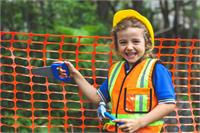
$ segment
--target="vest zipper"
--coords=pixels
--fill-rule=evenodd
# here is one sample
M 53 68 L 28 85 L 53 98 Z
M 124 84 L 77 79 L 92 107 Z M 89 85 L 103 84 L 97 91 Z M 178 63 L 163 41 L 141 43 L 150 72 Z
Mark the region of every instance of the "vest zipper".
M 130 72 L 126 73 L 126 68 L 124 68 L 125 70 L 124 71 L 126 75 L 123 80 L 122 85 L 121 85 L 119 94 L 116 108 L 116 114 L 115 115 L 117 119 L 118 112 L 119 102 L 122 90 L 124 83 L 126 79 L 129 74 L 134 68 L 133 66 L 130 71 L 129 69 L 129 71 Z M 115 127 L 115 132 L 117 132 L 118 131 L 117 124 L 116 122 Z
M 118 112 L 119 102 L 122 90 L 123 86 L 124 83 L 127 76 L 125 76 L 125 78 L 123 80 L 120 90 L 117 103 L 116 110 L 116 117 L 117 119 Z M 115 127 L 115 131 L 117 132 L 118 131 L 117 124 L 116 122 Z

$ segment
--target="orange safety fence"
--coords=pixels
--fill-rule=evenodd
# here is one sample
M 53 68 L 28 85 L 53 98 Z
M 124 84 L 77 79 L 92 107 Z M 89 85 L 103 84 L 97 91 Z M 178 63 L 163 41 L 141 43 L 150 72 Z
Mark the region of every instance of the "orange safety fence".
M 47 66 L 58 60 L 70 60 L 74 65 L 84 76 L 89 82 L 97 88 L 102 84 L 106 77 L 110 65 L 117 60 L 113 52 L 112 40 L 111 37 L 101 36 L 73 36 L 65 35 L 41 34 L 14 32 L 8 32 L 0 31 L 1 37 L 0 70 L 1 79 L 0 80 L 1 87 L 0 92 L 1 109 L 0 122 L 1 132 L 87 132 L 102 132 L 102 126 L 105 121 L 99 122 L 96 111 L 98 106 L 88 101 L 79 89 L 73 80 L 67 84 L 60 81 L 52 80 L 39 76 L 34 75 L 29 71 L 33 68 Z M 166 66 L 172 73 L 172 78 L 175 88 L 177 103 L 177 109 L 164 118 L 165 124 L 163 128 L 163 132 L 200 132 L 200 43 L 200 39 L 161 38 L 156 38 L 156 45 L 154 51 L 160 60 L 161 59 Z

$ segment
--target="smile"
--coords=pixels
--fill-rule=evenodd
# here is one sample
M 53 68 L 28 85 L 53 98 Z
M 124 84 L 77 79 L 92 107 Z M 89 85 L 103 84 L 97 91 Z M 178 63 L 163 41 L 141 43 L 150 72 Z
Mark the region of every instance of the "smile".
M 131 58 L 137 55 L 137 52 L 131 52 L 124 54 L 128 57 L 126 58 Z

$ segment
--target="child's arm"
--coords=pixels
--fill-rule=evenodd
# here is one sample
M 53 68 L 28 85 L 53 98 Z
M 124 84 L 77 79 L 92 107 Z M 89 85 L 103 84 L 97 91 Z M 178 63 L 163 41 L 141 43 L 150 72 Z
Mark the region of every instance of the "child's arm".
M 140 118 L 141 125 L 143 125 L 143 127 L 148 125 L 149 124 L 153 122 L 161 119 L 165 116 L 169 114 L 170 112 L 174 111 L 174 110 L 176 106 L 173 102 L 172 104 L 159 104 L 151 111 L 144 116 L 145 117 Z
M 116 122 L 124 122 L 124 124 L 119 126 L 120 129 L 124 132 L 133 132 L 143 127 L 144 127 L 153 122 L 161 119 L 165 116 L 171 112 L 175 109 L 175 104 L 158 104 L 155 108 L 144 116 L 144 117 L 136 119 L 118 119 L 113 121 Z
M 96 87 L 95 89 L 89 82 L 88 84 L 88 82 L 76 68 L 68 61 L 64 61 L 64 62 L 67 66 L 69 68 L 70 74 L 70 77 L 73 77 L 76 83 L 86 97 L 90 100 L 95 103 L 99 103 L 100 102 L 100 98 L 98 94 L 97 93 Z M 65 70 L 61 70 L 61 75 L 64 76 L 69 76 L 69 75 L 66 75 Z M 59 63 L 64 63 L 62 62 L 56 62 Z

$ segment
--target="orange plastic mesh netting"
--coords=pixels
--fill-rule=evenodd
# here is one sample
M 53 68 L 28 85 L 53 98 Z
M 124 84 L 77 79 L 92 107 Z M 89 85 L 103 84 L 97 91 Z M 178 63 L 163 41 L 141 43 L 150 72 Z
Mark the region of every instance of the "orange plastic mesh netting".
M 116 59 L 113 53 L 113 48 L 111 44 L 111 37 L 99 36 L 72 36 L 64 35 L 42 34 L 11 32 L 1 32 L 1 53 L 0 57 L 1 61 L 0 65 L 1 69 L 0 73 L 1 77 L 0 81 L 1 87 L 0 91 L 1 95 L 0 99 L 1 103 L 1 120 L 0 124 L 1 128 L 1 132 L 102 132 L 102 123 L 98 120 L 96 112 L 97 106 L 89 102 L 82 94 L 73 80 L 68 83 L 63 83 L 59 81 L 53 81 L 43 77 L 32 75 L 30 71 L 32 68 L 51 65 L 54 61 L 69 59 L 91 84 L 98 88 L 106 78 L 109 67 Z M 200 131 L 200 104 L 199 100 L 200 88 L 200 39 L 183 39 L 161 38 L 156 38 L 156 45 L 154 51 L 172 73 L 172 77 L 175 87 L 177 102 L 177 106 L 176 110 L 165 117 L 165 124 L 163 128 L 163 132 L 196 132 Z

